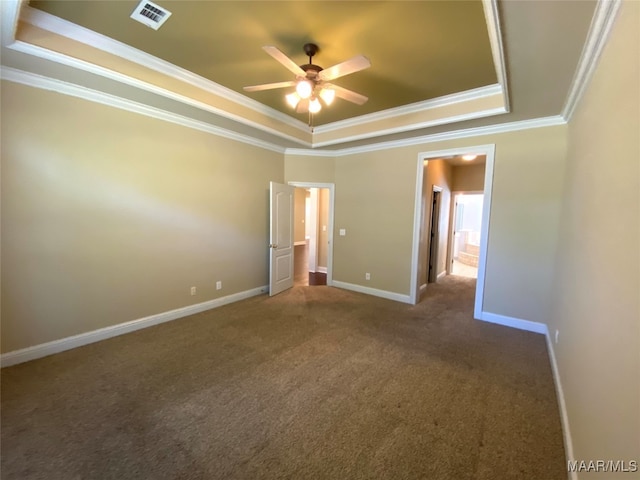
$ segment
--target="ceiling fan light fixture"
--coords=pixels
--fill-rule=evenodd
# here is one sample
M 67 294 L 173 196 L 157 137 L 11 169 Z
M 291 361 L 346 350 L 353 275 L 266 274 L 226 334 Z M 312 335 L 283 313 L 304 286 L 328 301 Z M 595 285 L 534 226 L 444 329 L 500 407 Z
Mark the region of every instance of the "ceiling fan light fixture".
M 301 99 L 305 99 L 310 97 L 313 91 L 313 87 L 312 83 L 308 80 L 300 80 L 296 86 L 296 91 Z
M 335 90 L 327 88 L 323 88 L 320 92 L 319 95 L 327 106 L 328 106 L 332 104 L 335 98 Z
M 321 109 L 322 107 L 320 102 L 317 98 L 313 97 L 309 103 L 309 112 L 313 114 L 318 113 Z
M 285 96 L 287 102 L 292 108 L 296 108 L 301 98 L 300 97 L 297 93 L 296 91 Z

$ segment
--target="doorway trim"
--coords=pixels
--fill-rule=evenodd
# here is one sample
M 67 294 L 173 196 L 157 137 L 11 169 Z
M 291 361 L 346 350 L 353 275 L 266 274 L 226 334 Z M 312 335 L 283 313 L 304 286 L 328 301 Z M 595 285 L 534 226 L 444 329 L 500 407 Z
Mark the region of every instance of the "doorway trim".
M 486 276 L 486 262 L 488 247 L 488 237 L 490 225 L 490 217 L 495 154 L 495 144 L 486 144 L 484 145 L 468 146 L 449 149 L 423 152 L 418 153 L 414 211 L 413 240 L 412 246 L 411 269 L 410 296 L 411 303 L 417 304 L 419 300 L 419 281 L 418 277 L 420 241 L 420 230 L 423 216 L 422 207 L 424 168 L 424 162 L 430 159 L 435 159 L 457 155 L 470 154 L 486 155 L 483 195 L 484 199 L 482 217 L 478 271 L 474 308 L 474 318 L 478 319 L 482 318 L 485 280 Z
M 441 199 L 443 187 L 433 185 L 430 197 L 429 210 L 429 224 L 427 258 L 427 263 L 425 267 L 427 271 L 427 284 L 436 282 L 439 276 L 437 272 L 438 261 L 440 254 L 439 250 L 440 240 Z M 435 266 L 435 271 L 431 268 Z M 427 213 L 425 211 L 423 215 Z
M 327 286 L 333 286 L 333 281 L 332 273 L 333 269 L 333 243 L 334 221 L 335 191 L 335 184 L 331 183 L 303 182 L 290 181 L 286 184 L 298 188 L 324 188 L 329 190 L 329 196 L 328 229 L 327 270 Z

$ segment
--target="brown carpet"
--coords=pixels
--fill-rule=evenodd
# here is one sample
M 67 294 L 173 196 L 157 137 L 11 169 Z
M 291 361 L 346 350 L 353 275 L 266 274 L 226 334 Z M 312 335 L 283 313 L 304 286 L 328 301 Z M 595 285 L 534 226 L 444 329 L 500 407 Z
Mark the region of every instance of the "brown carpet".
M 472 320 L 474 280 L 448 276 L 438 284 L 430 284 L 426 300 L 416 307 L 329 287 L 297 287 L 273 298 L 260 296 L 197 315 L 2 370 L 1 478 L 5 479 L 456 479 L 502 480 L 515 479 L 567 480 L 562 434 L 544 336 Z

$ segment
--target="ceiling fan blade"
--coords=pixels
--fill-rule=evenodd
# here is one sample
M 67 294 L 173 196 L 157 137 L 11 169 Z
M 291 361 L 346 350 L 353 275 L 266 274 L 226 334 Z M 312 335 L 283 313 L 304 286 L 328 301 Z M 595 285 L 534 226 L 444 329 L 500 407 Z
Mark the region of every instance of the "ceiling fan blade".
M 296 112 L 299 113 L 307 113 L 309 110 L 309 105 L 310 101 L 308 97 L 307 99 L 301 99 L 297 105 L 296 108 Z
M 284 82 L 280 82 L 265 84 L 250 86 L 243 87 L 244 90 L 248 92 L 253 92 L 274 89 L 283 88 L 293 86 L 297 83 L 294 81 L 286 81 Z
M 335 92 L 336 96 L 343 99 L 359 105 L 362 105 L 368 101 L 368 97 L 355 92 L 336 85 L 330 84 L 324 84 L 323 87 L 333 89 Z
M 370 67 L 371 63 L 369 59 L 363 55 L 359 55 L 350 59 L 323 70 L 318 74 L 318 78 L 323 81 L 328 81 L 351 74 Z
M 306 72 L 292 60 L 280 50 L 274 46 L 264 46 L 263 49 L 264 50 L 277 61 L 297 76 L 304 77 L 306 76 Z

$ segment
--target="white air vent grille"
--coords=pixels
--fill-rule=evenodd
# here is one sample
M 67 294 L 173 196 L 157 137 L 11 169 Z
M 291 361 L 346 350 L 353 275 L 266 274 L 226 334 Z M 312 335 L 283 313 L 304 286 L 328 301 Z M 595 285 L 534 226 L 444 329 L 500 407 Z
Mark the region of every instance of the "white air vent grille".
M 142 0 L 132 13 L 131 18 L 143 24 L 156 30 L 171 16 L 171 12 L 150 1 Z

